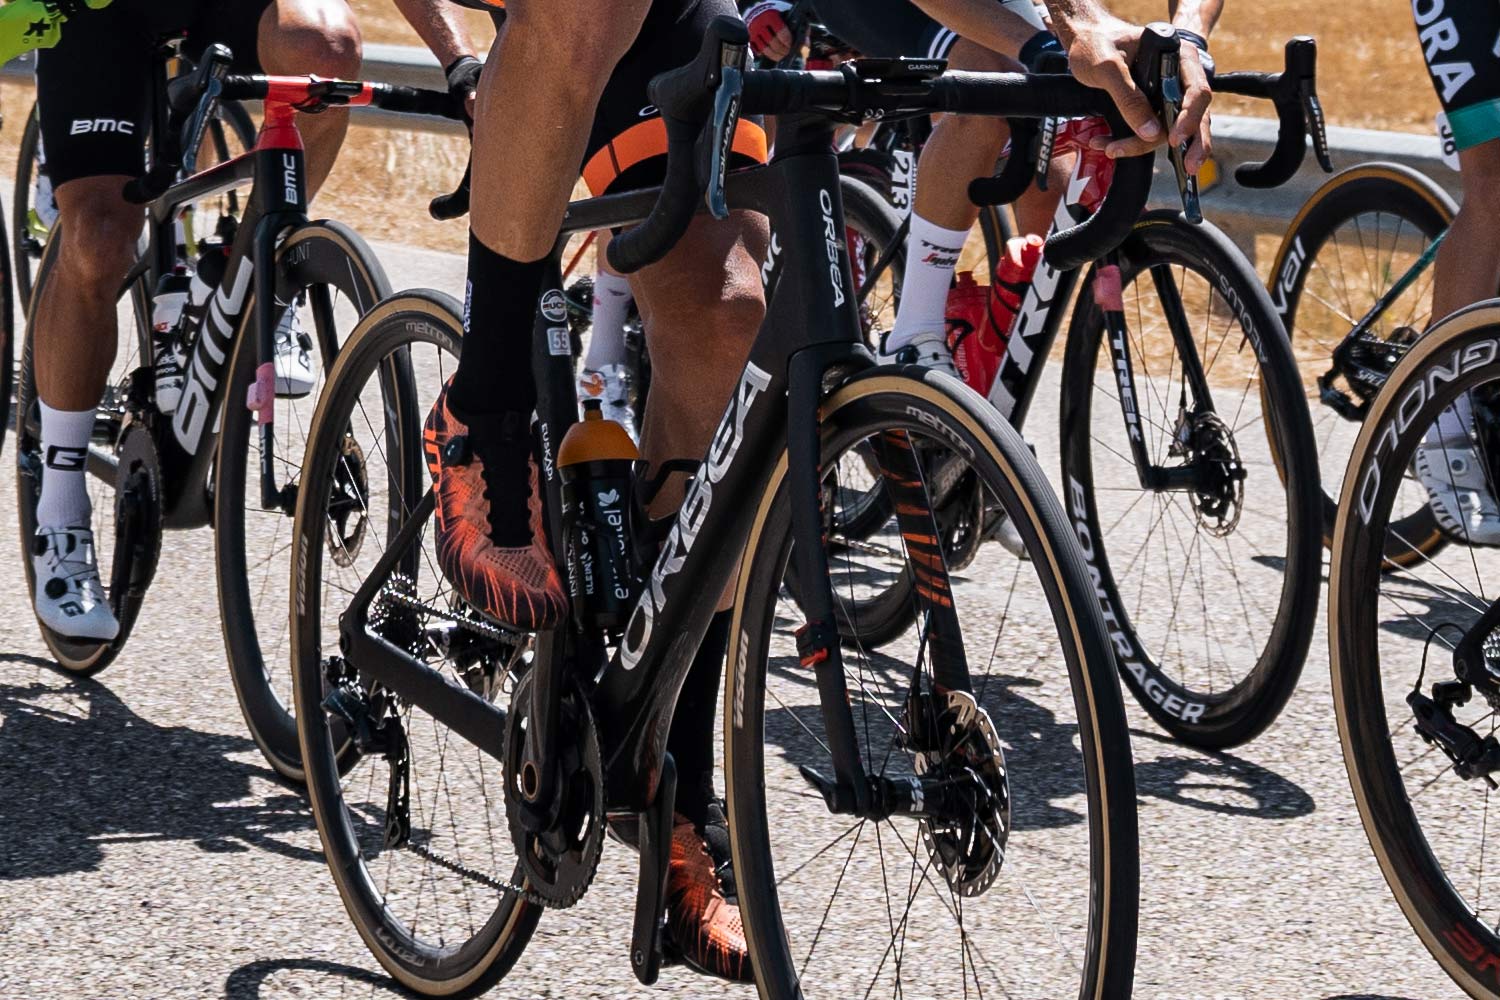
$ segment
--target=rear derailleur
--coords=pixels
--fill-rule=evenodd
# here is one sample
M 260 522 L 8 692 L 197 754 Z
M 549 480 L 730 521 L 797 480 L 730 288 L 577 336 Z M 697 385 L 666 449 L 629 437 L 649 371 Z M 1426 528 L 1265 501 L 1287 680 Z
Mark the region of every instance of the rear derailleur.
M 1456 720 L 1453 710 L 1467 703 L 1477 690 L 1493 710 L 1500 710 L 1500 635 L 1495 631 L 1500 619 L 1500 599 L 1461 637 L 1453 653 L 1454 680 L 1440 681 L 1433 684 L 1430 697 L 1422 693 L 1419 682 L 1406 698 L 1415 718 L 1414 729 L 1424 741 L 1441 749 L 1452 762 L 1454 772 L 1467 781 L 1480 777 L 1493 788 L 1500 788 L 1492 774 L 1500 770 L 1500 741 L 1492 734 L 1482 736 L 1471 726 Z

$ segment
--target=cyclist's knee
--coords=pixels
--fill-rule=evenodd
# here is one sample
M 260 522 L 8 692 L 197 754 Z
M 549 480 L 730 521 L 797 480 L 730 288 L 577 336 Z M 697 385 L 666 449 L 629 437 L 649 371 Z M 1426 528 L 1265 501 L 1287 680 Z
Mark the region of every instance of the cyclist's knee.
M 362 36 L 352 13 L 344 0 L 282 0 L 266 11 L 260 26 L 260 59 L 267 72 L 275 74 L 314 75 L 346 79 L 357 78 L 361 72 L 362 52 Z
M 953 46 L 948 56 L 949 68 L 958 70 L 988 72 L 1019 72 L 1023 67 L 1018 61 L 961 37 Z
M 90 178 L 65 184 L 57 190 L 60 224 L 66 236 L 62 244 L 59 263 L 80 286 L 79 292 L 114 295 L 134 260 L 143 220 L 142 209 L 125 201 L 121 194 L 126 178 Z
M 1463 151 L 1459 154 L 1463 192 L 1463 211 L 1470 216 L 1494 219 L 1500 216 L 1500 138 L 1479 145 Z

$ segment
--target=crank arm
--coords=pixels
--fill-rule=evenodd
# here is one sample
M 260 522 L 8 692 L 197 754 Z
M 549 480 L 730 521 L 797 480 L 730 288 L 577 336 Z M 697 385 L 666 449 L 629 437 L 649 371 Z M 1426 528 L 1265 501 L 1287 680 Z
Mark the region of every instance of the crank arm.
M 639 814 L 639 876 L 631 943 L 631 966 L 639 982 L 648 986 L 656 983 L 663 960 L 662 936 L 666 901 L 677 776 L 674 759 L 668 752 L 663 759 L 655 797 L 646 810 Z

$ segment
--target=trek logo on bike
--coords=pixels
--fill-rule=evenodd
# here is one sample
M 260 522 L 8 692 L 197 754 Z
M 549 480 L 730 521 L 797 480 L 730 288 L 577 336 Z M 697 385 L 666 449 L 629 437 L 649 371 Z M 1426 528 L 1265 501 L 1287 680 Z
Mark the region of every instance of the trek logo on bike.
M 667 604 L 666 581 L 681 569 L 707 517 L 713 501 L 713 487 L 722 480 L 731 466 L 743 442 L 746 419 L 756 400 L 771 384 L 771 375 L 748 361 L 733 400 L 734 405 L 725 415 L 710 444 L 708 455 L 695 476 L 652 572 L 649 584 L 640 597 L 628 623 L 620 649 L 620 662 L 625 671 L 633 670 L 639 663 L 650 641 L 654 623 Z

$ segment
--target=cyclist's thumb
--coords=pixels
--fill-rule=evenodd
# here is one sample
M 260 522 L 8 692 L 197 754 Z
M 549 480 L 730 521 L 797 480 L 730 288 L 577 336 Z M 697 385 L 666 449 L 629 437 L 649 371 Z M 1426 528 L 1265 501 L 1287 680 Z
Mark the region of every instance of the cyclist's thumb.
M 1162 138 L 1162 128 L 1149 101 L 1128 76 L 1115 80 L 1109 88 L 1112 97 L 1125 122 L 1140 139 L 1154 144 Z

